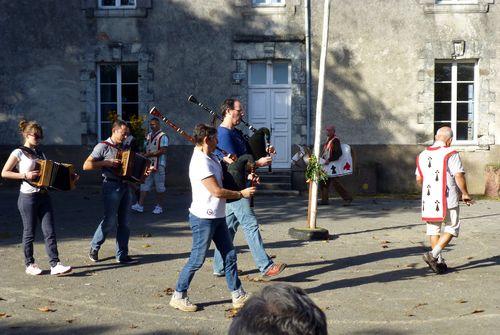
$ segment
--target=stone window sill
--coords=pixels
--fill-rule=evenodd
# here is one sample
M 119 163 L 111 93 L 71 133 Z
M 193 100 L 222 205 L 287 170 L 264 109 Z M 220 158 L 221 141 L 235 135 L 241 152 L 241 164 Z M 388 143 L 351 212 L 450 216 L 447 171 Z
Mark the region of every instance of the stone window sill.
M 424 13 L 429 14 L 437 14 L 460 13 L 487 13 L 489 10 L 489 5 L 494 3 L 494 0 L 479 0 L 478 3 L 473 4 L 435 4 L 434 1 L 424 0 L 419 1 L 423 6 Z
M 147 9 L 143 8 L 139 8 L 135 9 L 98 9 L 94 10 L 93 16 L 102 18 L 103 17 L 146 17 L 147 15 Z

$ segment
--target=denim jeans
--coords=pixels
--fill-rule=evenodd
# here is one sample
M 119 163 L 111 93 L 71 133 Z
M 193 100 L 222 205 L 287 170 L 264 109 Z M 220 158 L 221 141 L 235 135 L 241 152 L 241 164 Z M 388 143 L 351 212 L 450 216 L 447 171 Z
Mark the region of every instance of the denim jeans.
M 22 240 L 25 258 L 25 265 L 27 266 L 35 262 L 33 255 L 33 244 L 35 237 L 36 226 L 40 220 L 42 232 L 44 236 L 46 253 L 49 257 L 49 262 L 52 267 L 56 266 L 59 261 L 54 224 L 54 220 L 53 211 L 50 198 L 48 194 L 39 192 L 27 194 L 20 192 L 18 200 L 18 208 L 22 218 L 23 226 L 23 236 Z
M 212 240 L 213 240 L 217 248 L 220 250 L 225 261 L 223 266 L 225 273 L 227 285 L 231 292 L 241 289 L 241 283 L 237 274 L 237 259 L 235 250 L 224 218 L 210 219 L 198 218 L 190 213 L 189 220 L 192 232 L 192 247 L 190 256 L 188 261 L 180 273 L 176 286 L 176 292 L 186 292 L 195 273 L 203 265 Z
M 130 233 L 129 225 L 129 221 L 131 201 L 131 195 L 129 185 L 126 183 L 115 181 L 104 181 L 102 187 L 104 207 L 104 216 L 94 234 L 91 244 L 91 248 L 98 251 L 109 233 L 116 228 L 116 256 L 117 260 L 128 255 L 128 245 Z
M 242 225 L 245 237 L 257 267 L 261 273 L 264 273 L 273 263 L 265 251 L 261 235 L 259 229 L 256 217 L 252 208 L 251 209 L 249 199 L 243 198 L 237 201 L 226 203 L 226 221 L 232 241 L 233 241 L 239 225 Z M 223 264 L 221 255 L 219 251 L 215 249 L 213 269 L 214 269 L 214 273 L 221 273 L 223 268 Z

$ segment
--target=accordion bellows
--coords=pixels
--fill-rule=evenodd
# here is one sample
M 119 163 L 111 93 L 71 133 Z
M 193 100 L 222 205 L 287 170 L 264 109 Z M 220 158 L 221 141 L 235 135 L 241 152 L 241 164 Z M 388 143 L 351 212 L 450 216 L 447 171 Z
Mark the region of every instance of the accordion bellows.
M 40 170 L 40 175 L 38 179 L 31 183 L 37 187 L 43 187 L 50 188 L 63 191 L 67 191 L 71 190 L 75 188 L 75 184 L 73 176 L 75 172 L 74 166 L 71 164 L 60 163 L 49 160 L 38 160 L 36 163 L 36 170 Z

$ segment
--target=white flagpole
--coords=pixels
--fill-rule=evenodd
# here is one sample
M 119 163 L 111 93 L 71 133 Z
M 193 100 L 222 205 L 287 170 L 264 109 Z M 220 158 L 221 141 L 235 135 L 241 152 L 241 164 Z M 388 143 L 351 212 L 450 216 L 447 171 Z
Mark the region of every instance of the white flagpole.
M 324 5 L 323 27 L 322 38 L 320 62 L 319 72 L 318 91 L 316 109 L 315 130 L 314 147 L 313 154 L 319 159 L 320 150 L 321 132 L 322 113 L 324 89 L 324 81 L 328 43 L 329 16 L 330 12 L 330 0 L 325 0 Z M 310 185 L 309 207 L 308 224 L 310 229 L 316 229 L 317 206 L 318 181 L 312 181 Z

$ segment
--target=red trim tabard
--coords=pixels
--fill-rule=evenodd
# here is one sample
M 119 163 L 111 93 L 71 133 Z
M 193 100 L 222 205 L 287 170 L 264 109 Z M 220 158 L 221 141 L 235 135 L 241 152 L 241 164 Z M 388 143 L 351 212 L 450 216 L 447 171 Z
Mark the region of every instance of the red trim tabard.
M 419 174 L 422 179 L 422 184 L 423 182 L 423 174 L 419 165 L 419 156 L 421 155 L 417 155 L 416 159 L 416 163 L 417 169 Z

